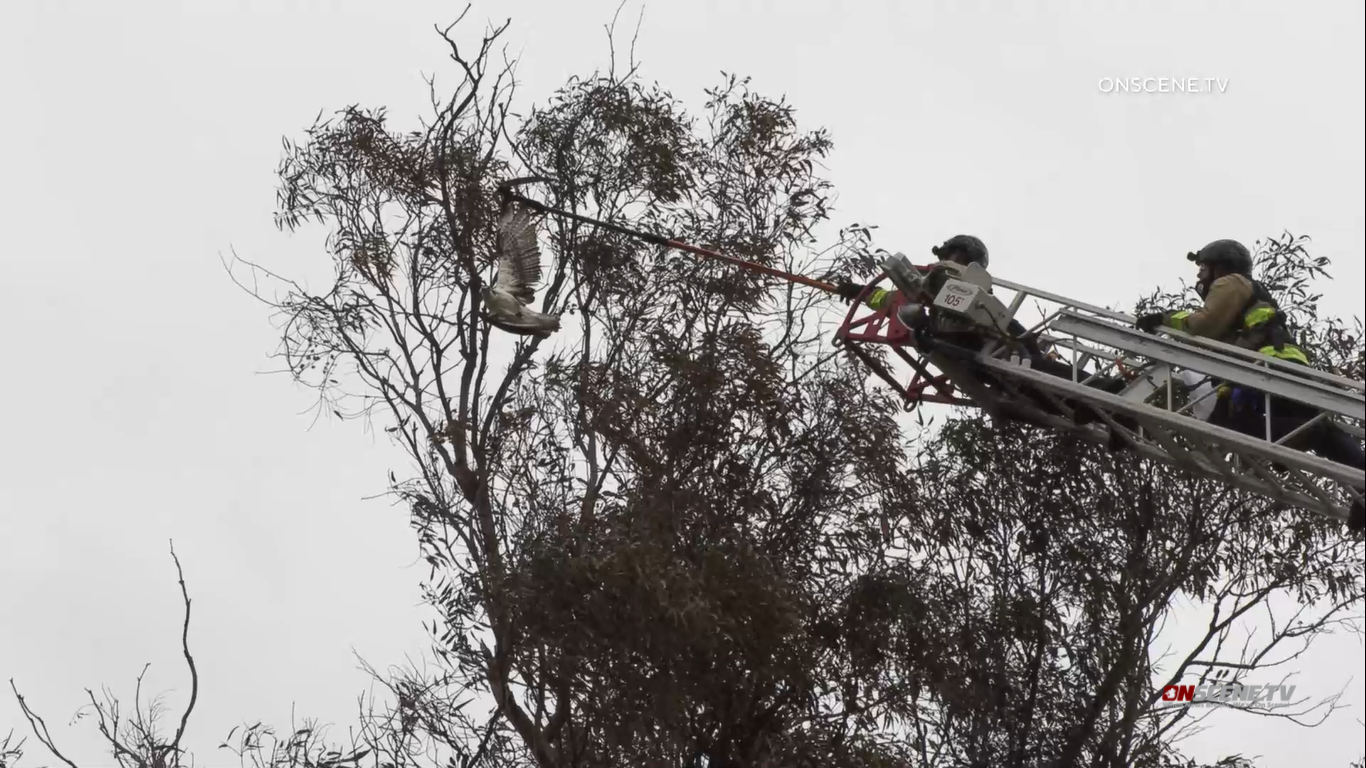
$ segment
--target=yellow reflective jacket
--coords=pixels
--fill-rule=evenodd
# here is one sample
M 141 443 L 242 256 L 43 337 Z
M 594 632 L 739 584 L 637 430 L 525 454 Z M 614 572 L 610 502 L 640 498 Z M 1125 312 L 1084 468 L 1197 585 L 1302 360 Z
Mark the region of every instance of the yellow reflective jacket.
M 1164 325 L 1178 330 L 1228 343 L 1274 357 L 1307 365 L 1309 360 L 1302 350 L 1295 345 L 1284 323 L 1284 316 L 1269 293 L 1244 275 L 1233 274 L 1221 277 L 1212 283 L 1205 297 L 1205 304 L 1201 309 L 1172 312 L 1164 315 Z

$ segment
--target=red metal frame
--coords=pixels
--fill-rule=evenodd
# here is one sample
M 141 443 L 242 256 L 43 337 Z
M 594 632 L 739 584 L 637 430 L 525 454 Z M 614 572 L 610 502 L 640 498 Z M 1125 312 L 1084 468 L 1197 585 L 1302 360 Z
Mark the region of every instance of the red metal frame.
M 933 375 L 919 355 L 914 335 L 896 317 L 896 312 L 907 300 L 893 284 L 888 286 L 892 293 L 886 306 L 879 310 L 871 310 L 864 305 L 863 300 L 872 289 L 888 279 L 885 272 L 877 277 L 851 305 L 845 318 L 835 335 L 835 343 L 848 349 L 884 381 L 902 396 L 906 403 L 906 410 L 913 410 L 921 403 L 930 403 L 967 406 L 976 405 L 971 400 L 955 396 L 955 388 L 946 374 Z M 915 371 L 909 382 L 903 385 L 889 368 L 863 348 L 866 344 L 879 344 L 887 346 Z M 925 392 L 933 387 L 935 393 Z M 918 267 L 926 271 L 930 267 Z

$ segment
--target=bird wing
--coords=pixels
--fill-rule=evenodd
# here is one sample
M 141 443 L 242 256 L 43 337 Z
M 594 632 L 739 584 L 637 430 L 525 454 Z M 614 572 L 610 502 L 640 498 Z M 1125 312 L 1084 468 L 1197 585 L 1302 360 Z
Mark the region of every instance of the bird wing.
M 494 286 L 505 291 L 524 304 L 530 304 L 534 299 L 534 287 L 541 277 L 540 253 L 535 222 L 527 209 L 519 206 L 511 206 L 499 220 L 498 241 L 500 255 L 498 271 Z

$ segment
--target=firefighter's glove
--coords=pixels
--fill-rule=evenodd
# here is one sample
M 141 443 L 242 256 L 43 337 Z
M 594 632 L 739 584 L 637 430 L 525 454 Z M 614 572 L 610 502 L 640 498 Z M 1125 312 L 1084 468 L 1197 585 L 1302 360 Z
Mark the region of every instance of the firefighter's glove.
M 1163 313 L 1150 313 L 1138 317 L 1135 323 L 1135 327 L 1146 333 L 1153 333 L 1162 326 L 1164 318 Z
M 840 283 L 836 287 L 837 294 L 847 303 L 851 303 L 856 300 L 866 287 L 863 285 L 845 281 Z

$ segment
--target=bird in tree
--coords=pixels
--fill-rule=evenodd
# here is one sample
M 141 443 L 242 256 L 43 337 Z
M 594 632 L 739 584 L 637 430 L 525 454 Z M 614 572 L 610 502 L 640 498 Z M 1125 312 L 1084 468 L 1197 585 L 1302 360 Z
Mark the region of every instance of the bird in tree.
M 490 324 L 509 333 L 545 338 L 560 328 L 560 316 L 542 313 L 529 308 L 535 297 L 534 287 L 541 277 L 541 255 L 537 239 L 536 223 L 530 211 L 523 207 L 508 203 L 501 216 L 498 227 L 499 265 L 494 284 L 481 289 L 481 295 L 486 311 L 483 316 Z

